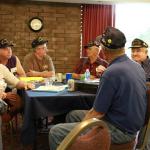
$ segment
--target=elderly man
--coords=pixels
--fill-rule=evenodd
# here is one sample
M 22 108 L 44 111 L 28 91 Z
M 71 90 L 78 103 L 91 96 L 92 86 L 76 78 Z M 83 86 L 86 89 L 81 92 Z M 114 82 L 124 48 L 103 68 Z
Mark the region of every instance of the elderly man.
M 131 47 L 130 47 L 131 49 L 131 53 L 132 59 L 140 64 L 143 68 L 145 72 L 146 76 L 146 80 L 149 81 L 150 81 L 150 60 L 148 56 L 148 44 L 143 41 L 143 40 L 137 38 L 133 40 L 132 43 Z M 145 150 L 149 150 L 150 148 L 150 137 L 147 145 L 145 148 Z
M 27 75 L 28 76 L 43 77 L 48 78 L 46 77 L 51 77 L 55 75 L 55 72 L 53 63 L 51 57 L 46 54 L 47 50 L 47 45 L 48 41 L 41 38 L 42 37 L 37 37 L 39 38 L 34 39 L 32 43 L 33 52 L 29 54 L 26 57 L 25 55 L 23 66 L 25 71 Z
M 132 43 L 131 48 L 130 46 L 131 50 L 131 53 L 132 59 L 140 64 L 143 68 L 146 74 L 146 80 L 149 81 L 150 81 L 150 60 L 148 56 L 148 44 L 143 41 L 143 40 L 137 38 L 133 40 Z
M 22 106 L 22 102 L 19 96 L 15 93 L 9 92 L 5 93 L 5 89 L 8 83 L 8 86 L 14 87 L 18 89 L 31 89 L 35 87 L 33 85 L 29 83 L 25 83 L 22 81 L 21 81 L 17 78 L 10 72 L 7 67 L 1 64 L 0 65 L 0 81 L 4 81 L 4 84 L 2 85 L 0 85 L 1 86 L 0 88 L 2 89 L 1 92 L 3 92 L 1 98 L 2 96 L 2 98 L 8 105 L 10 107 L 8 111 L 2 115 L 2 121 L 5 122 L 9 122 L 13 117 L 14 116 L 19 112 L 20 112 L 21 106 Z
M 100 51 L 99 47 L 99 43 L 95 41 L 91 41 L 85 46 L 83 47 L 85 48 L 87 53 L 87 57 L 81 58 L 75 69 L 74 68 L 73 78 L 78 79 L 80 79 L 83 73 L 84 74 L 87 68 L 88 69 L 89 69 L 91 76 L 91 78 L 95 78 L 100 77 L 100 76 L 106 69 L 106 68 L 108 65 L 107 61 L 104 60 L 99 57 L 99 53 Z M 97 66 L 99 68 L 99 72 L 97 74 L 96 70 Z
M 84 120 L 88 119 L 93 118 L 103 119 L 107 124 L 111 134 L 111 142 L 119 144 L 124 143 L 131 141 L 135 138 L 137 133 L 140 129 L 144 123 L 146 110 L 147 101 L 146 96 L 146 80 L 144 71 L 141 66 L 137 63 L 129 59 L 125 54 L 125 49 L 124 49 L 126 41 L 125 35 L 121 31 L 117 29 L 112 27 L 108 27 L 102 35 L 101 40 L 102 45 L 101 46 L 107 61 L 109 62 L 109 66 L 102 75 L 101 80 L 92 109 L 86 112 L 80 111 L 68 114 L 67 118 L 69 122 L 78 122 L 84 119 Z M 65 124 L 59 124 L 51 128 L 49 135 L 50 150 L 55 150 L 60 143 L 65 137 L 72 129 L 78 123 L 67 123 Z
M 20 61 L 17 56 L 13 55 L 12 54 L 12 48 L 10 48 L 14 46 L 14 44 L 10 41 L 9 41 L 6 39 L 1 39 L 0 42 L 0 64 L 2 64 L 6 66 L 10 71 L 11 72 L 15 75 L 20 76 L 18 77 L 22 76 L 26 76 L 25 73 L 24 69 L 23 69 L 21 64 Z

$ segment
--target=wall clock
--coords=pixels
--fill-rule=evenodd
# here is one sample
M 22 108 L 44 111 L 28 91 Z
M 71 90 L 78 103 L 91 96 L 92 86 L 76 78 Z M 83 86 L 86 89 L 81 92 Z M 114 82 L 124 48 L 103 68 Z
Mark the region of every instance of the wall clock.
M 29 22 L 29 27 L 32 31 L 37 32 L 41 30 L 42 30 L 43 26 L 43 22 L 42 19 L 41 19 L 38 17 L 34 17 L 30 19 Z

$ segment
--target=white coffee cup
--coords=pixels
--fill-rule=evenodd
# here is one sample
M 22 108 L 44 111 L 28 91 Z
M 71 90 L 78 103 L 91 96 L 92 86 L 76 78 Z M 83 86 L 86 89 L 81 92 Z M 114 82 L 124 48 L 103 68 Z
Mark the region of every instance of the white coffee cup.
M 63 74 L 62 73 L 58 73 L 56 74 L 57 82 L 62 82 L 63 80 Z

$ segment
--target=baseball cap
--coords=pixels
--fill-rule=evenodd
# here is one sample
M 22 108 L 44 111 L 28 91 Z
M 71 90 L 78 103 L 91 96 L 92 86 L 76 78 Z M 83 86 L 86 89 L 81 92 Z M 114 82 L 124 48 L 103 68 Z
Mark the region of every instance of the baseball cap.
M 0 48 L 2 48 L 13 47 L 14 45 L 12 41 L 8 41 L 7 39 L 0 39 Z
M 106 47 L 110 49 L 116 49 L 124 47 L 126 42 L 126 38 L 123 32 L 116 28 L 112 27 L 107 27 L 103 34 L 102 33 L 102 38 L 101 36 L 100 42 Z
M 143 47 L 148 48 L 148 44 L 143 41 L 143 40 L 136 38 L 132 41 L 132 43 L 131 47 L 128 48 L 139 48 Z
M 47 41 L 49 40 L 45 40 L 41 37 L 39 37 L 33 40 L 31 46 L 32 44 L 32 48 L 34 48 L 40 45 L 42 45 L 49 42 Z
M 94 41 L 95 40 L 91 41 L 86 45 L 85 44 L 84 48 L 89 48 L 93 46 L 99 47 L 100 45 L 96 40 Z

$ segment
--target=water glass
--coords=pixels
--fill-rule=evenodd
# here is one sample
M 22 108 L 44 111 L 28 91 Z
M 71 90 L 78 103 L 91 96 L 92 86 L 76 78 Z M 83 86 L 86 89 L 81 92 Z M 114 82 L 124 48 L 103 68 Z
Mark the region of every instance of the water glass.
M 55 80 L 53 77 L 51 78 L 45 78 L 45 86 L 51 86 Z

